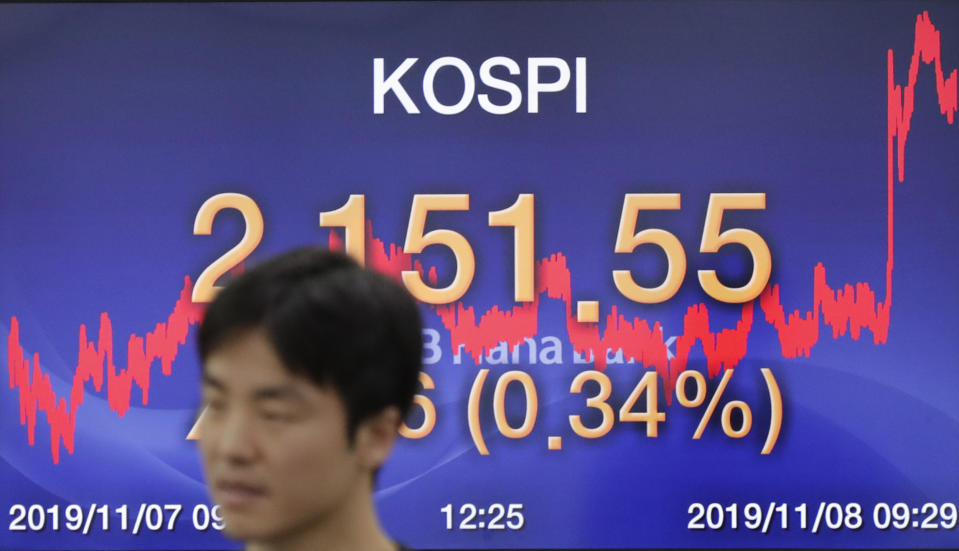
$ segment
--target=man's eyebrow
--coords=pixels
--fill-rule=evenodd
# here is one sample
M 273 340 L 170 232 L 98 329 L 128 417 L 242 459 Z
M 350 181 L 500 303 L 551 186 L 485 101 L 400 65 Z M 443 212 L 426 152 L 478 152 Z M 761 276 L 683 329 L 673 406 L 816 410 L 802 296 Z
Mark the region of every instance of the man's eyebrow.
M 281 385 L 277 386 L 259 388 L 253 392 L 253 399 L 257 401 L 268 400 L 290 400 L 299 402 L 304 400 L 302 393 L 293 385 Z
M 223 382 L 206 372 L 204 372 L 202 376 L 202 381 L 204 386 L 209 386 L 221 390 L 225 390 L 225 385 Z
M 272 400 L 290 400 L 300 402 L 304 401 L 303 394 L 293 385 L 285 384 L 283 385 L 264 387 L 258 389 L 253 392 L 252 396 L 255 401 Z M 226 385 L 220 380 L 205 372 L 202 377 L 204 386 L 208 386 L 221 391 L 226 391 Z

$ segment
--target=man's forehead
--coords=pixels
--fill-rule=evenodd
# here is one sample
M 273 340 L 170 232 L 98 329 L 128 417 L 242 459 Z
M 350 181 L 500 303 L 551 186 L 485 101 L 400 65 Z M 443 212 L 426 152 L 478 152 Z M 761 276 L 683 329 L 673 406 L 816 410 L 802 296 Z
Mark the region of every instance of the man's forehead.
M 297 385 L 301 378 L 285 366 L 267 337 L 261 330 L 250 330 L 228 340 L 211 352 L 204 362 L 203 369 L 204 382 L 223 387 L 240 385 L 247 386 L 251 385 L 276 387 Z
M 262 330 L 251 330 L 231 339 L 210 353 L 203 365 L 203 383 L 205 387 L 252 395 L 255 397 L 307 399 L 314 395 L 326 400 L 329 394 L 339 398 L 338 393 L 329 385 L 319 385 L 302 374 L 293 371 L 284 364 L 266 335 Z

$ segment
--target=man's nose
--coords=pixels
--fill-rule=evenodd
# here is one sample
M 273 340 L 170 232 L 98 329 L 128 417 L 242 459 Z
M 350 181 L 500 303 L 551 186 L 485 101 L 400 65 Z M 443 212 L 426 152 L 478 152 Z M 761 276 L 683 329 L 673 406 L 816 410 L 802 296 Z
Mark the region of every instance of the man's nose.
M 259 451 L 254 420 L 249 414 L 234 410 L 224 421 L 218 444 L 218 452 L 223 459 L 236 463 L 246 463 L 251 462 L 257 458 Z

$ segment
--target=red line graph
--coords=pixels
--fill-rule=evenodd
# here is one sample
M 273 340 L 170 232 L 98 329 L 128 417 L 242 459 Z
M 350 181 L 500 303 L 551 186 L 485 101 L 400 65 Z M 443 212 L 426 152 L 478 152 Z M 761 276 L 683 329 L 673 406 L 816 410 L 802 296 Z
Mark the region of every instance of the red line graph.
M 741 318 L 730 328 L 711 331 L 708 307 L 702 303 L 689 306 L 684 314 L 681 334 L 676 338 L 676 355 L 670 359 L 660 323 L 622 316 L 613 305 L 601 323 L 579 324 L 573 311 L 571 272 L 563 253 L 556 253 L 536 263 L 536 300 L 504 310 L 494 306 L 477 317 L 476 307 L 455 303 L 434 308 L 449 333 L 452 351 L 462 348 L 478 362 L 480 357 L 503 340 L 511 347 L 537 334 L 541 296 L 565 302 L 566 328 L 571 345 L 580 353 L 592 353 L 597 370 L 606 368 L 606 349 L 619 350 L 647 367 L 654 367 L 665 382 L 665 398 L 670 400 L 676 378 L 686 367 L 694 345 L 701 343 L 709 377 L 736 366 L 744 358 L 755 317 L 755 302 L 742 305 Z M 957 69 L 943 77 L 939 34 L 925 12 L 916 18 L 914 47 L 905 87 L 895 84 L 893 49 L 888 51 L 887 160 L 887 255 L 884 298 L 880 301 L 867 282 L 859 282 L 834 289 L 827 283 L 827 269 L 820 263 L 813 269 L 813 301 L 810 310 L 786 313 L 780 299 L 780 285 L 770 285 L 757 299 L 765 320 L 777 330 L 783 357 L 807 356 L 818 341 L 823 324 L 831 328 L 833 339 L 848 334 L 856 341 L 867 328 L 876 344 L 887 342 L 892 301 L 894 176 L 897 166 L 899 183 L 905 179 L 904 153 L 914 107 L 914 90 L 921 62 L 934 65 L 938 103 L 949 124 L 953 124 L 957 107 Z M 88 339 L 86 325 L 80 325 L 78 359 L 69 399 L 56 395 L 36 353 L 29 360 L 21 344 L 18 318 L 12 316 L 8 344 L 9 387 L 19 392 L 21 424 L 27 426 L 29 445 L 34 445 L 37 416 L 42 410 L 51 428 L 51 452 L 54 463 L 59 463 L 61 445 L 72 455 L 77 411 L 83 401 L 87 382 L 92 381 L 95 392 L 101 392 L 105 378 L 109 407 L 121 417 L 130 409 L 132 384 L 141 388 L 144 406 L 148 401 L 152 362 L 160 358 L 163 375 L 170 375 L 174 361 L 189 332 L 202 316 L 202 306 L 191 302 L 192 283 L 187 276 L 170 316 L 143 337 L 132 334 L 128 338 L 126 368 L 118 370 L 114 362 L 114 336 L 110 316 L 102 312 L 96 343 Z M 397 277 L 404 270 L 424 268 L 394 244 L 388 244 L 372 235 L 372 225 L 368 222 L 368 265 Z M 342 240 L 331 231 L 329 247 L 342 248 Z M 436 268 L 429 269 L 428 280 L 436 283 Z
M 38 354 L 33 353 L 31 373 L 31 361 L 24 358 L 25 353 L 20 344 L 18 319 L 13 316 L 8 341 L 8 367 L 10 378 L 10 388 L 18 388 L 20 404 L 20 424 L 27 424 L 29 445 L 34 445 L 37 410 L 43 411 L 51 428 L 51 452 L 54 463 L 59 463 L 60 442 L 71 455 L 74 450 L 76 411 L 83 402 L 86 383 L 91 380 L 96 391 L 102 391 L 105 374 L 107 385 L 107 397 L 110 409 L 122 417 L 130 408 L 132 383 L 136 383 L 142 391 L 142 404 L 148 403 L 152 363 L 159 358 L 163 374 L 169 376 L 180 346 L 184 344 L 191 326 L 199 322 L 203 307 L 191 301 L 192 284 L 188 276 L 172 311 L 166 322 L 159 323 L 144 337 L 130 334 L 127 344 L 127 367 L 118 371 L 114 362 L 114 340 L 112 324 L 107 313 L 101 313 L 99 332 L 96 344 L 88 339 L 86 325 L 81 325 L 79 331 L 79 351 L 69 402 L 63 397 L 58 398 L 52 388 L 49 375 L 42 373 Z

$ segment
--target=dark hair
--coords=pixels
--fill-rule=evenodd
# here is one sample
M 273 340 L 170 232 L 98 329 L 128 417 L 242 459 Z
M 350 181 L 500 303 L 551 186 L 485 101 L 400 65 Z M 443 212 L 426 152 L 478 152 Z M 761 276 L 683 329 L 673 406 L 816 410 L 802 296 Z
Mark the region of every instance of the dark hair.
M 422 355 L 422 324 L 417 304 L 404 287 L 384 275 L 362 267 L 346 254 L 315 248 L 305 248 L 292 251 L 265 261 L 237 278 L 221 291 L 206 311 L 198 333 L 199 354 L 203 363 L 219 347 L 251 330 L 262 329 L 290 372 L 303 375 L 318 385 L 332 387 L 342 398 L 347 410 L 348 432 L 351 442 L 359 423 L 390 406 L 396 406 L 404 418 L 408 413 L 417 387 Z

